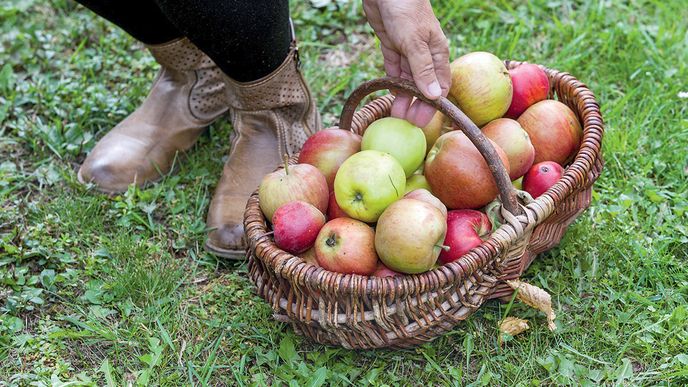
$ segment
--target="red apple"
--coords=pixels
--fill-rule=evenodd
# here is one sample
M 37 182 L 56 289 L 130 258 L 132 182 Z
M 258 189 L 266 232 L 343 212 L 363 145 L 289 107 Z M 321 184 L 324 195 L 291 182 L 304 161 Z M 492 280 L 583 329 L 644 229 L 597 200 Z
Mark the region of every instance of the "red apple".
M 327 270 L 341 273 L 350 274 L 370 275 L 376 270 L 378 259 L 375 249 L 375 232 L 371 227 L 360 221 L 349 218 L 336 218 L 326 223 L 320 231 L 315 243 L 316 258 L 321 267 Z
M 412 274 L 425 272 L 433 267 L 441 250 L 441 244 L 446 234 L 446 219 L 439 209 L 433 205 L 417 199 L 402 198 L 389 206 L 380 217 L 377 223 L 375 235 L 375 247 L 381 261 L 391 269 L 403 273 Z
M 335 176 L 339 167 L 347 158 L 361 150 L 361 136 L 352 132 L 343 130 L 336 128 L 329 128 L 317 132 L 313 135 L 305 142 L 299 155 L 299 163 L 311 164 L 319 169 L 326 178 L 329 190 L 332 190 Z
M 513 95 L 511 103 L 505 115 L 508 118 L 516 119 L 530 106 L 540 101 L 547 99 L 550 85 L 547 74 L 537 65 L 525 63 L 509 71 L 513 87 Z
M 463 132 L 456 130 L 442 135 L 437 141 L 427 157 L 425 165 L 425 175 L 431 187 L 433 194 L 437 197 L 450 209 L 479 208 L 491 202 L 498 194 L 498 189 L 487 163 L 477 149 Z M 505 167 L 509 172 L 509 161 L 503 150 L 496 144 L 490 140 Z
M 294 254 L 302 253 L 312 247 L 320 230 L 325 223 L 325 216 L 316 208 L 312 205 L 303 201 L 292 201 L 281 206 L 276 210 L 272 218 L 274 238 L 276 245 L 287 252 Z
M 517 179 L 525 174 L 532 165 L 535 155 L 535 150 L 527 134 L 516 120 L 505 118 L 501 118 L 492 121 L 482 128 L 484 135 L 501 147 L 506 154 L 509 161 L 510 169 L 509 175 L 511 180 Z
M 426 189 L 421 188 L 409 192 L 403 197 L 406 198 L 415 199 L 423 201 L 428 203 L 438 208 L 445 218 L 447 215 L 447 209 L 445 205 L 436 197 L 432 193 Z
M 347 218 L 349 217 L 339 206 L 336 200 L 334 191 L 331 191 L 329 197 L 329 203 L 327 213 L 328 220 L 330 220 L 343 217 Z
M 327 186 L 327 182 L 323 174 L 314 166 L 307 164 L 295 164 L 271 173 L 265 176 L 260 184 L 259 191 L 260 208 L 268 219 L 272 219 L 275 212 L 282 205 L 295 200 L 301 200 L 311 204 L 317 208 L 321 213 L 326 213 L 329 199 L 329 191 Z
M 389 277 L 402 276 L 403 274 L 392 270 L 390 269 L 381 262 L 378 262 L 378 265 L 376 270 L 372 274 L 372 276 L 377 277 Z
M 574 112 L 567 106 L 559 101 L 551 100 L 543 100 L 530 107 L 519 117 L 518 121 L 528 134 L 535 149 L 534 163 L 546 161 L 555 161 L 563 166 L 574 157 L 580 145 L 582 137 L 582 128 Z
M 479 246 L 490 234 L 492 226 L 487 215 L 479 211 L 473 210 L 454 210 L 448 212 L 447 219 L 447 234 L 443 244 L 450 248 L 441 252 L 439 258 L 440 262 L 444 264 L 455 261 L 473 248 Z
M 545 192 L 560 179 L 564 172 L 564 169 L 557 162 L 545 161 L 532 166 L 530 170 L 524 175 L 522 183 L 523 189 L 527 192 L 534 198 L 541 196 Z

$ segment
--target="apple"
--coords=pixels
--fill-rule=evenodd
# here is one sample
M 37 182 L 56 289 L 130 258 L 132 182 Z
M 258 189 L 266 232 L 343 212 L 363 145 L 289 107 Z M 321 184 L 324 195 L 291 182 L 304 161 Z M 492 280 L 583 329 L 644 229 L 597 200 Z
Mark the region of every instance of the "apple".
M 564 172 L 564 170 L 560 164 L 550 161 L 546 161 L 533 165 L 523 178 L 523 190 L 527 191 L 534 199 L 540 196 L 545 192 L 560 179 Z
M 272 219 L 275 212 L 282 205 L 295 200 L 301 200 L 314 205 L 322 214 L 327 211 L 329 196 L 329 192 L 326 179 L 322 173 L 314 166 L 307 164 L 298 164 L 290 166 L 285 163 L 285 168 L 276 171 L 269 174 L 264 177 L 259 187 L 259 197 L 261 210 L 268 219 Z
M 378 262 L 378 265 L 376 269 L 372 274 L 372 276 L 377 277 L 389 277 L 402 276 L 403 274 L 392 270 L 390 269 L 381 262 Z
M 501 60 L 491 53 L 483 52 L 474 52 L 462 56 L 450 63 L 452 82 L 449 93 L 457 102 L 460 108 L 477 126 L 481 126 L 497 118 L 502 117 L 509 107 L 512 99 L 512 85 L 509 73 Z
M 510 169 L 509 177 L 512 181 L 524 175 L 532 165 L 535 155 L 535 150 L 530 141 L 528 134 L 523 129 L 517 121 L 506 118 L 500 118 L 490 122 L 481 129 L 485 136 L 499 145 L 506 154 L 509 161 Z
M 387 153 L 375 150 L 365 150 L 353 155 L 342 164 L 335 178 L 334 189 L 336 199 L 339 206 L 350 217 L 366 222 L 375 222 L 387 207 L 402 196 L 405 191 L 406 176 L 402 167 L 396 159 Z
M 320 266 L 317 261 L 315 250 L 315 247 L 311 247 L 311 248 L 304 252 L 298 255 L 301 258 L 306 262 L 313 265 L 318 266 Z
M 545 100 L 532 105 L 517 120 L 528 134 L 535 149 L 534 163 L 539 163 L 545 161 L 555 161 L 563 166 L 574 157 L 580 145 L 582 137 L 582 128 L 575 113 L 567 106 L 559 101 L 551 100 Z
M 316 259 L 320 266 L 327 270 L 341 273 L 350 274 L 371 275 L 377 268 L 378 257 L 375 248 L 375 232 L 371 227 L 360 221 L 349 218 L 336 218 L 328 222 L 323 226 L 318 235 L 315 244 Z
M 446 219 L 439 209 L 433 205 L 423 201 L 415 199 L 403 198 L 390 205 L 378 220 L 375 235 L 375 247 L 381 261 L 389 268 L 395 271 L 408 274 L 422 273 L 432 268 L 442 248 L 441 244 L 446 236 Z
M 312 247 L 320 230 L 325 223 L 325 217 L 322 212 L 312 205 L 303 201 L 293 201 L 280 206 L 275 212 L 272 218 L 275 244 L 282 249 L 293 254 L 299 254 L 307 250 Z
M 329 203 L 327 211 L 327 216 L 328 220 L 343 217 L 349 217 L 339 206 L 337 203 L 334 191 L 331 191 L 329 197 Z
M 317 132 L 308 138 L 304 144 L 300 153 L 298 162 L 302 164 L 309 164 L 314 166 L 320 170 L 326 178 L 329 190 L 332 190 L 335 176 L 339 167 L 347 158 L 361 150 L 361 136 L 352 132 L 343 130 L 336 128 L 329 128 Z
M 540 101 L 547 99 L 550 87 L 549 80 L 545 71 L 535 64 L 525 63 L 508 71 L 512 82 L 513 90 L 513 95 L 511 103 L 505 115 L 508 118 L 516 119 L 530 106 Z
M 434 206 L 439 209 L 443 216 L 447 217 L 447 209 L 445 205 L 427 189 L 421 189 L 423 188 L 411 191 L 404 195 L 404 198 L 407 198 L 419 200 L 426 202 Z
M 515 189 L 520 190 L 524 189 L 523 188 L 522 183 L 523 177 L 521 177 L 517 179 L 512 181 L 512 185 L 513 185 Z
M 361 146 L 361 150 L 375 150 L 388 153 L 394 157 L 401 165 L 407 177 L 411 176 L 423 162 L 426 152 L 426 140 L 423 131 L 406 120 L 393 117 L 385 117 L 375 121 L 368 126 L 363 136 Z
M 420 174 L 412 174 L 406 181 L 406 186 L 405 193 L 407 193 L 414 190 L 423 188 L 424 189 L 430 190 L 430 187 L 424 175 Z
M 478 150 L 463 132 L 457 130 L 442 135 L 437 141 L 426 159 L 425 168 L 425 175 L 432 189 L 432 193 L 437 197 L 450 209 L 479 208 L 491 202 L 498 194 L 498 189 L 488 165 Z M 488 139 L 493 145 L 505 167 L 509 172 L 509 161 L 503 150 L 493 142 Z
M 451 119 L 439 111 L 437 111 L 434 115 L 430 122 L 424 127 L 422 129 L 426 138 L 426 154 L 430 151 L 436 140 L 443 134 L 451 130 L 452 130 L 452 123 Z
M 443 244 L 449 248 L 442 250 L 439 256 L 440 263 L 444 264 L 455 261 L 473 248 L 479 246 L 490 234 L 492 226 L 487 215 L 479 211 L 467 209 L 449 211 L 447 218 L 447 233 Z

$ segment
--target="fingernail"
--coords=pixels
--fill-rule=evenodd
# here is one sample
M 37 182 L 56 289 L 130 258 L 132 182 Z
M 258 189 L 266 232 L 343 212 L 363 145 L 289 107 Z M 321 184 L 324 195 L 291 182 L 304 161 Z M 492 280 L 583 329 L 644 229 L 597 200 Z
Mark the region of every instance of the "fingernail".
M 438 97 L 441 95 L 442 91 L 440 86 L 438 82 L 434 81 L 428 86 L 428 90 L 429 94 L 433 97 Z

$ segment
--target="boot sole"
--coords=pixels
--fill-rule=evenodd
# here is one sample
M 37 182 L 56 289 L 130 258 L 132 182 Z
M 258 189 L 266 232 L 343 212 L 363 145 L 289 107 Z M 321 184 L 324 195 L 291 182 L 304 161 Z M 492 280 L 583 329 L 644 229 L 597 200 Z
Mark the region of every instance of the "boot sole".
M 242 261 L 247 259 L 247 251 L 245 250 L 226 249 L 215 246 L 207 240 L 204 245 L 205 249 L 209 252 L 217 256 L 227 259 L 231 260 Z

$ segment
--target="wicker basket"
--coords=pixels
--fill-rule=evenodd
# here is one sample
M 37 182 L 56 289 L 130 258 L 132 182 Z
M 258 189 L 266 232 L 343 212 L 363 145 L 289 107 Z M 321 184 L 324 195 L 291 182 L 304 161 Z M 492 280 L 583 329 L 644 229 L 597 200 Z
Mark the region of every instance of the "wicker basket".
M 533 202 L 526 205 L 519 204 L 505 169 L 492 146 L 485 139 L 480 131 L 466 116 L 446 99 L 432 104 L 454 120 L 486 158 L 499 187 L 505 223 L 491 234 L 489 239 L 456 261 L 421 274 L 382 278 L 334 273 L 312 265 L 278 248 L 270 236 L 268 225 L 260 209 L 257 191 L 249 198 L 245 215 L 245 227 L 249 248 L 249 272 L 259 295 L 272 305 L 276 320 L 291 323 L 295 331 L 320 343 L 338 345 L 349 348 L 410 347 L 427 342 L 448 331 L 475 311 L 488 299 L 510 296 L 511 290 L 503 281 L 519 277 L 537 255 L 558 244 L 568 226 L 590 203 L 592 185 L 602 170 L 601 142 L 603 133 L 603 123 L 598 104 L 590 90 L 571 75 L 542 67 L 549 76 L 551 87 L 549 99 L 556 97 L 575 111 L 583 125 L 584 134 L 580 150 L 560 181 Z M 397 79 L 384 78 L 365 83 L 352 93 L 343 110 L 339 127 L 362 134 L 370 123 L 389 114 L 393 96 L 387 95 L 373 100 L 354 113 L 359 102 L 373 91 L 387 89 L 414 94 L 427 102 L 410 82 Z M 507 68 L 514 68 L 521 63 L 506 61 Z

